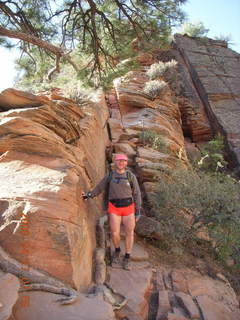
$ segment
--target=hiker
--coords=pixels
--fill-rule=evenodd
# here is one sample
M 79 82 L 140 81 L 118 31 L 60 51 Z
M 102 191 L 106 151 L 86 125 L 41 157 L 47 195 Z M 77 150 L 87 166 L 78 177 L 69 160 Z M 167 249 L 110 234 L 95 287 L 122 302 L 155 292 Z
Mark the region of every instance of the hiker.
M 121 265 L 120 254 L 121 256 L 120 241 L 120 227 L 123 223 L 125 231 L 125 255 L 122 261 L 122 267 L 126 270 L 131 270 L 130 257 L 134 240 L 134 231 L 136 222 L 139 218 L 141 213 L 141 195 L 139 185 L 136 177 L 133 173 L 126 169 L 128 161 L 126 154 L 116 154 L 114 160 L 115 169 L 105 176 L 93 190 L 82 194 L 83 199 L 93 198 L 104 191 L 106 192 L 107 208 L 109 219 L 112 240 L 116 251 L 113 253 L 112 266 L 117 266 Z

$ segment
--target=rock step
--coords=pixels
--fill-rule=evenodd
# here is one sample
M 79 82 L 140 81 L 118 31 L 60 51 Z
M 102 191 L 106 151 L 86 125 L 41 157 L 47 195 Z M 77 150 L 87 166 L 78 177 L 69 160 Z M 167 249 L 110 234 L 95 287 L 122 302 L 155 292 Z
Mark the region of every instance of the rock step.
M 148 253 L 143 247 L 136 243 L 135 243 L 133 247 L 133 249 L 131 255 L 131 260 L 135 262 L 141 262 L 148 261 L 149 257 Z M 124 255 L 125 251 L 125 244 L 124 240 L 121 240 L 120 245 L 122 255 Z M 112 244 L 111 243 L 111 248 L 113 252 L 114 250 L 114 248 Z
M 151 290 L 152 282 L 152 270 L 149 266 L 138 268 L 137 264 L 143 264 L 140 262 L 133 262 L 131 271 L 115 268 L 109 268 L 109 272 L 110 276 L 109 285 L 113 290 L 119 293 L 124 296 L 127 300 L 127 304 L 123 308 L 117 312 L 118 319 L 143 320 L 147 318 L 148 312 L 148 298 Z
M 59 320 L 115 320 L 115 316 L 111 305 L 103 300 L 101 296 L 90 298 L 88 298 L 81 294 L 79 294 L 79 300 L 74 303 L 75 304 L 62 306 L 56 300 L 62 296 L 47 292 L 38 292 L 26 292 L 20 293 L 20 297 L 27 296 L 29 302 L 27 306 L 21 307 L 20 303 L 21 299 L 18 300 L 14 308 L 13 317 L 14 320 L 45 320 L 43 319 Z

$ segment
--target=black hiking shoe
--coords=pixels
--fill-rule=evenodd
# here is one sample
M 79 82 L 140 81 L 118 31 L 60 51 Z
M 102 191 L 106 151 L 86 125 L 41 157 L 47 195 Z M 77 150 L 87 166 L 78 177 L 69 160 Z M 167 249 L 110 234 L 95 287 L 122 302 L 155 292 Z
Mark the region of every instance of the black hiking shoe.
M 128 258 L 124 257 L 122 265 L 123 269 L 130 271 L 132 268 L 130 258 Z
M 115 251 L 113 254 L 112 258 L 112 262 L 111 263 L 112 267 L 119 268 L 121 267 L 120 254 L 122 253 L 119 251 Z

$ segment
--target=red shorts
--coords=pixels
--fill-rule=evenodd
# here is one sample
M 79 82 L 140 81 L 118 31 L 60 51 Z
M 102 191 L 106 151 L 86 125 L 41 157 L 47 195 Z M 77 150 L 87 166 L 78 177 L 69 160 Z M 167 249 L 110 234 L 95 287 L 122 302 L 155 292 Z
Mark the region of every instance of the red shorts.
M 131 214 L 134 214 L 135 212 L 135 204 L 133 203 L 130 205 L 126 207 L 115 207 L 110 201 L 108 204 L 108 213 L 111 214 L 115 214 L 119 216 L 127 216 Z

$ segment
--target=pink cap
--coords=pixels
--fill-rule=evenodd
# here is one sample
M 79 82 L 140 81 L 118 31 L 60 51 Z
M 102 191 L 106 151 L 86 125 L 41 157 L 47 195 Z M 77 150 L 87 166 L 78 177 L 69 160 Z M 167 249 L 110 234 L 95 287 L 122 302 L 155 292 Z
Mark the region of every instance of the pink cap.
M 114 161 L 115 159 L 115 161 L 119 160 L 123 160 L 128 161 L 128 157 L 124 154 L 116 154 L 115 157 Z

